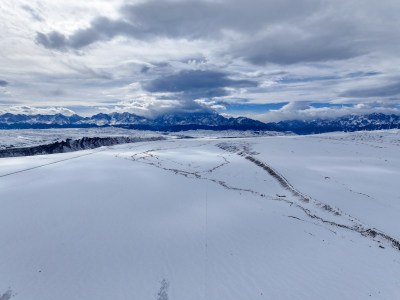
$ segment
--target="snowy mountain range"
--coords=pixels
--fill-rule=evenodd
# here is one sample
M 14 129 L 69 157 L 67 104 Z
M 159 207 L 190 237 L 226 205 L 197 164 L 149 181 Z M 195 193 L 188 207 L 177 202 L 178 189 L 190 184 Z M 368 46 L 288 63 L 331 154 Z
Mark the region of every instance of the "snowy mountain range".
M 165 114 L 153 119 L 147 118 L 126 112 L 122 113 L 113 113 L 107 114 L 100 113 L 89 117 L 83 117 L 75 114 L 70 116 L 66 116 L 61 114 L 51 115 L 35 115 L 15 114 L 7 113 L 0 116 L 0 129 L 31 128 L 48 128 L 71 127 L 87 127 L 110 126 L 122 127 L 134 129 L 165 130 L 205 129 L 234 129 L 243 130 L 250 129 L 261 130 L 266 128 L 266 124 L 258 121 L 243 117 L 235 118 L 227 118 L 215 113 L 193 113 Z
M 49 115 L 35 115 L 15 114 L 7 113 L 0 116 L 0 129 L 47 128 L 71 128 L 94 127 L 106 127 L 110 126 L 134 129 L 159 130 L 172 131 L 202 129 L 224 130 L 226 129 L 245 130 L 259 130 L 290 131 L 299 134 L 307 134 L 340 131 L 347 131 L 370 130 L 400 128 L 400 115 L 387 115 L 379 113 L 375 113 L 366 115 L 349 115 L 334 119 L 296 120 L 283 121 L 275 123 L 265 123 L 248 118 L 242 117 L 235 118 L 231 117 L 225 117 L 217 113 L 191 113 L 165 114 L 152 119 L 125 112 L 121 113 L 114 112 L 109 114 L 100 113 L 89 117 L 83 117 L 76 114 L 70 116 L 66 116 L 61 114 Z
M 291 131 L 298 134 L 309 134 L 330 132 L 339 131 L 351 132 L 365 130 L 372 130 L 391 129 L 400 128 L 400 116 L 392 114 L 388 115 L 380 113 L 371 113 L 373 114 L 361 115 L 349 115 L 333 119 L 318 119 L 309 121 L 297 120 L 283 121 L 276 123 L 267 123 L 278 131 Z

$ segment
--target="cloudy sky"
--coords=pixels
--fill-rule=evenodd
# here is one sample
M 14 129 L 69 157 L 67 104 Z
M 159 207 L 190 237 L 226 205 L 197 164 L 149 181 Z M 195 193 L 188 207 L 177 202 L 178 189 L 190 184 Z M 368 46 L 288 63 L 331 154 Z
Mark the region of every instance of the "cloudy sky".
M 333 117 L 351 113 L 383 112 L 400 114 L 400 0 L 150 0 L 84 0 L 55 1 L 49 0 L 3 0 L 0 15 L 0 112 L 8 111 L 29 113 L 48 112 L 76 113 L 86 115 L 102 112 L 127 111 L 147 116 L 170 112 L 215 110 L 232 116 L 243 115 L 266 121 L 299 118 L 303 119 Z

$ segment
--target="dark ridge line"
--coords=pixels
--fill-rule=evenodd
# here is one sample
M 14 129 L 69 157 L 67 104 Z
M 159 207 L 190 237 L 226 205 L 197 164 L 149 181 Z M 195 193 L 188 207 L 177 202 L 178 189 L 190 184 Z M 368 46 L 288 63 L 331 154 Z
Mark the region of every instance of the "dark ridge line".
M 83 138 L 74 140 L 70 139 L 66 139 L 65 141 L 57 142 L 49 144 L 27 147 L 17 148 L 12 148 L 4 149 L 0 150 L 0 158 L 41 155 L 62 153 L 73 152 L 77 151 L 86 150 L 98 148 L 104 146 L 113 146 L 118 144 L 131 143 L 135 143 L 139 142 L 150 141 L 165 140 L 165 138 L 160 136 L 160 137 L 141 138 L 123 137 L 83 137 Z
M 279 182 L 281 186 L 287 190 L 291 191 L 294 196 L 299 197 L 302 202 L 309 203 L 310 200 L 298 191 L 288 182 L 286 178 L 279 174 L 273 169 L 269 166 L 265 164 L 251 156 L 245 156 L 241 153 L 238 154 L 245 157 L 244 158 L 250 161 L 260 167 L 266 171 Z

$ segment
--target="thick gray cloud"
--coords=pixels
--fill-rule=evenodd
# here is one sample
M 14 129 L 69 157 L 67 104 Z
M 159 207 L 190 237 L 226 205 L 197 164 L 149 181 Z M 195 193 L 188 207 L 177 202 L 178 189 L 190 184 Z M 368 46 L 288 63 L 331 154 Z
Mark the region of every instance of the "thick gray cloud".
M 4 87 L 10 84 L 8 83 L 10 82 L 8 82 L 4 80 L 1 80 L 0 78 L 0 87 Z
M 294 34 L 289 31 L 285 31 L 280 34 L 275 34 L 262 39 L 257 40 L 234 50 L 235 55 L 241 57 L 250 62 L 257 65 L 264 65 L 269 62 L 271 62 L 283 65 L 301 62 L 315 62 L 347 59 L 361 55 L 366 52 L 364 51 L 361 43 L 348 40 L 341 40 L 334 36 L 330 36 L 327 34 L 315 35 L 308 37 L 300 37 Z
M 119 35 L 135 36 L 135 32 L 137 32 L 137 28 L 133 25 L 125 21 L 117 21 L 111 20 L 105 17 L 98 17 L 92 21 L 90 27 L 78 30 L 72 35 L 68 37 L 61 33 L 55 31 L 45 34 L 38 32 L 36 36 L 36 42 L 49 49 L 65 50 L 72 49 L 79 49 L 99 41 L 107 41 Z
M 159 37 L 174 39 L 184 38 L 190 40 L 200 39 L 205 40 L 209 39 L 213 40 L 223 38 L 226 32 L 235 32 L 244 36 L 242 44 L 236 40 L 230 47 L 229 52 L 237 57 L 241 57 L 254 64 L 264 64 L 269 62 L 281 64 L 291 64 L 299 62 L 307 62 L 345 59 L 357 56 L 363 53 L 360 49 L 362 44 L 356 41 L 351 23 L 341 22 L 340 27 L 329 20 L 320 20 L 315 24 L 309 24 L 315 15 L 324 13 L 324 0 L 272 1 L 255 0 L 250 3 L 238 0 L 213 2 L 207 1 L 158 1 L 154 0 L 133 5 L 125 5 L 120 9 L 121 15 L 119 19 L 112 19 L 105 17 L 99 17 L 93 20 L 89 27 L 78 30 L 68 36 L 56 31 L 45 34 L 38 31 L 35 41 L 47 48 L 65 51 L 69 49 L 80 49 L 97 42 L 108 41 L 117 36 L 123 36 L 140 40 L 149 40 Z M 332 32 L 328 26 L 334 26 L 339 29 Z M 258 36 L 254 41 L 247 38 L 254 35 Z
M 36 35 L 36 42 L 48 49 L 54 49 L 62 51 L 73 49 L 77 50 L 100 41 L 107 41 L 119 35 L 131 36 L 132 37 L 139 38 L 139 31 L 134 25 L 122 20 L 123 21 L 117 21 L 109 19 L 105 17 L 98 17 L 92 21 L 90 27 L 78 30 L 71 35 L 67 36 L 57 31 L 53 31 L 46 34 L 39 32 Z
M 230 93 L 224 88 L 242 88 L 255 87 L 259 84 L 255 81 L 247 80 L 235 80 L 228 77 L 228 74 L 217 71 L 185 70 L 175 74 L 160 77 L 143 84 L 143 88 L 149 92 L 158 93 L 174 93 L 176 97 L 180 97 L 184 99 L 195 99 L 219 97 L 228 95 Z
M 290 4 L 286 1 L 270 0 L 271 1 L 255 0 L 250 4 L 246 2 L 238 0 L 222 2 L 198 1 L 158 1 L 155 0 L 132 5 L 125 5 L 120 9 L 121 17 L 116 20 L 105 17 L 99 17 L 93 20 L 88 28 L 80 29 L 68 36 L 55 31 L 45 34 L 37 33 L 36 41 L 47 48 L 60 50 L 73 49 L 79 49 L 99 41 L 107 41 L 118 35 L 147 40 L 157 37 L 200 39 L 221 37 L 223 30 L 232 30 L 247 33 L 256 31 L 268 25 L 284 19 L 292 21 L 299 20 L 308 14 L 312 13 L 322 4 L 322 0 L 300 0 Z
M 153 1 L 155 0 L 133 5 L 127 5 L 121 8 L 122 15 L 126 21 L 136 25 L 142 35 L 141 37 L 146 38 L 153 35 L 175 38 L 185 38 L 194 39 L 198 38 L 219 37 L 223 30 L 231 30 L 248 33 L 256 31 L 265 26 L 286 20 L 294 21 L 299 20 L 308 14 L 311 14 L 320 8 L 323 2 L 320 0 L 303 0 L 293 1 L 271 0 L 267 1 L 263 0 L 254 0 L 250 2 L 234 0 L 228 1 Z
M 392 83 L 379 86 L 365 88 L 351 89 L 341 94 L 342 97 L 356 98 L 383 97 L 400 96 L 400 82 L 394 82 L 396 83 Z
M 54 31 L 47 34 L 39 33 L 37 33 L 36 40 L 36 42 L 42 45 L 46 48 L 51 49 L 57 49 L 61 50 L 66 48 L 67 44 L 66 43 L 66 37 L 62 34 L 55 31 Z

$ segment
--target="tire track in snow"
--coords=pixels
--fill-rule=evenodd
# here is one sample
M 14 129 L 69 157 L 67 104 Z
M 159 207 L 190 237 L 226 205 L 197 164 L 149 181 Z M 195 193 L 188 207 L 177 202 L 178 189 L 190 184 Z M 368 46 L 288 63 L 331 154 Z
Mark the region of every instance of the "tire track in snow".
M 44 164 L 33 167 L 28 168 L 21 170 L 16 171 L 1 175 L 0 174 L 0 178 L 5 177 L 16 174 L 32 170 L 47 166 L 59 163 L 66 161 L 75 159 L 86 156 L 98 153 L 99 152 L 106 150 L 107 149 L 103 149 L 89 153 L 84 154 L 72 157 L 67 158 L 65 159 L 59 160 Z
M 108 150 L 115 146 L 121 145 L 122 144 L 118 144 L 114 145 L 106 146 L 101 146 L 99 150 L 92 151 L 92 152 L 79 155 L 67 158 L 36 166 L 4 174 L 0 175 L 0 178 L 5 177 L 16 174 L 32 170 L 51 165 L 78 158 L 86 156 L 91 155 L 104 151 Z M 126 144 L 134 144 L 138 143 L 143 142 L 142 139 L 141 141 L 128 143 Z M 159 141 L 161 139 L 151 139 L 149 140 L 153 142 L 155 141 Z M 60 154 L 64 154 L 62 153 L 54 153 L 50 154 L 46 154 L 44 155 Z M 69 152 L 65 152 L 63 153 L 68 153 L 75 152 L 77 151 L 73 151 Z M 23 157 L 25 156 L 23 156 L 18 156 L 14 158 Z M 86 151 L 84 150 L 78 150 L 81 151 Z M 152 143 L 147 143 L 150 144 Z M 10 157 L 13 158 L 15 157 Z
M 310 197 L 305 195 L 295 188 L 284 176 L 267 164 L 257 159 L 253 155 L 257 153 L 251 152 L 249 145 L 239 145 L 224 142 L 216 145 L 219 148 L 229 153 L 238 155 L 266 171 L 273 178 L 278 181 L 281 186 L 292 194 L 298 201 L 294 201 L 280 196 L 273 197 L 251 189 L 241 188 L 229 185 L 224 180 L 206 177 L 206 175 L 212 173 L 210 170 L 214 170 L 230 163 L 228 159 L 223 155 L 218 155 L 224 158 L 225 162 L 207 171 L 196 172 L 163 166 L 163 160 L 153 152 L 160 151 L 165 151 L 173 149 L 190 148 L 182 145 L 176 147 L 166 148 L 159 147 L 134 154 L 127 159 L 136 162 L 140 162 L 189 178 L 207 180 L 215 183 L 227 189 L 242 192 L 247 192 L 271 200 L 280 201 L 284 202 L 301 210 L 310 218 L 317 221 L 315 225 L 320 226 L 321 223 L 331 226 L 340 228 L 356 232 L 365 237 L 371 238 L 378 243 L 388 243 L 397 250 L 400 250 L 400 242 L 381 231 L 363 224 L 353 216 L 344 213 L 340 210 L 329 205 L 315 200 Z M 310 208 L 322 211 L 331 215 L 334 220 L 327 219 L 312 211 Z M 196 145 L 199 147 L 203 145 Z
M 124 143 L 116 143 L 118 144 L 100 146 L 95 148 L 100 148 L 100 150 L 98 150 L 68 158 L 59 160 L 53 162 L 40 165 L 33 167 L 28 168 L 0 175 L 0 178 L 20 173 L 28 171 L 47 166 L 74 159 L 94 154 L 110 149 L 115 146 L 117 146 L 122 144 Z M 147 141 L 156 142 L 154 141 L 166 140 L 163 138 L 159 138 L 155 137 L 157 138 L 144 138 L 132 139 L 131 142 L 124 144 L 134 144 L 143 142 Z M 66 152 L 60 152 L 44 154 L 45 155 L 59 154 L 75 152 L 80 151 L 85 151 L 85 149 L 81 149 L 81 150 Z M 24 157 L 26 156 L 14 156 L 12 157 L 3 157 L 5 158 Z M 34 156 L 40 156 L 38 155 L 31 155 Z M 37 147 L 41 147 L 39 146 L 34 146 Z M 30 155 L 25 155 L 28 156 L 32 156 Z
M 317 208 L 322 209 L 333 215 L 335 217 L 342 217 L 354 225 L 351 226 L 337 222 L 325 219 L 324 218 L 313 213 L 308 209 L 297 203 L 294 204 L 303 211 L 308 216 L 313 219 L 316 219 L 326 224 L 360 233 L 363 237 L 369 237 L 375 240 L 379 243 L 386 242 L 396 249 L 400 251 L 400 242 L 376 228 L 370 228 L 357 221 L 357 219 L 340 211 L 339 209 L 335 209 L 328 205 L 318 201 L 313 200 L 313 205 Z M 267 164 L 253 157 L 250 153 L 248 146 L 243 146 L 242 150 L 235 145 L 225 143 L 221 143 L 216 145 L 222 149 L 241 156 L 261 168 L 278 181 L 283 188 L 289 191 L 303 203 L 310 203 L 310 197 L 305 196 L 299 191 L 282 175 L 270 166 Z M 290 202 L 285 199 L 282 199 L 283 201 Z

